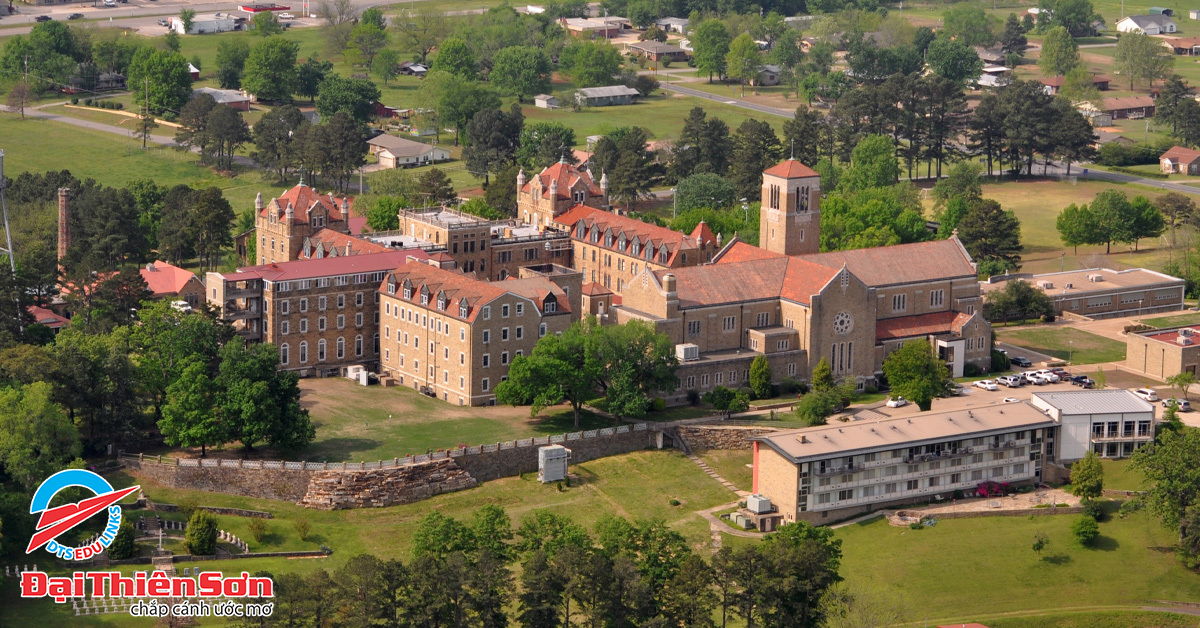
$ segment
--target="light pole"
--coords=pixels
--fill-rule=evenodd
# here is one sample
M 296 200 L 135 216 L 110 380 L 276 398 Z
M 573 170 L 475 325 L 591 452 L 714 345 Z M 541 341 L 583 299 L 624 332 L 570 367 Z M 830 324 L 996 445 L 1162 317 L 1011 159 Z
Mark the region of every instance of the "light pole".
M 677 217 L 677 188 L 671 188 L 673 205 L 673 211 L 672 213 L 673 219 Z
M 1068 362 L 1069 364 L 1073 364 L 1073 340 L 1069 340 L 1069 358 Z

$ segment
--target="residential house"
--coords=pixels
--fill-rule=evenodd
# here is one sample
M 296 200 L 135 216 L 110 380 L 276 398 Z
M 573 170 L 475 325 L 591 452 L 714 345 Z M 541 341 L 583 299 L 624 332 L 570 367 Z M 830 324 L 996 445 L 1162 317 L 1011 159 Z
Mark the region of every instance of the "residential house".
M 207 87 L 193 89 L 192 94 L 192 99 L 201 94 L 206 94 L 213 98 L 216 103 L 224 105 L 237 110 L 245 112 L 250 110 L 251 99 L 245 92 L 237 90 L 230 90 Z
M 1004 65 L 1006 61 L 1006 55 L 1002 47 L 998 46 L 991 47 L 979 46 L 973 48 L 985 65 Z
M 639 56 L 655 62 L 669 61 L 686 61 L 690 56 L 688 52 L 673 44 L 651 40 L 647 40 L 628 44 L 628 48 L 634 56 Z
M 1166 15 L 1159 14 L 1157 15 L 1147 15 L 1127 16 L 1116 23 L 1117 31 L 1125 33 L 1140 33 L 1148 35 L 1156 35 L 1173 33 L 1177 31 L 1177 24 Z
M 1160 171 L 1165 174 L 1177 174 L 1200 175 L 1200 151 L 1180 146 L 1174 146 L 1160 156 Z
M 623 85 L 616 85 L 603 87 L 581 88 L 575 92 L 575 98 L 580 105 L 594 107 L 599 106 L 622 105 L 633 104 L 640 95 L 637 90 Z
M 1112 116 L 1112 120 L 1127 119 L 1141 119 L 1154 116 L 1155 104 L 1154 99 L 1148 96 L 1136 96 L 1131 97 L 1105 98 L 1099 110 Z
M 593 38 L 613 38 L 632 29 L 632 23 L 624 17 L 612 16 L 602 17 L 574 18 L 560 18 L 559 22 L 570 36 Z
M 781 79 L 781 67 L 774 65 L 764 65 L 760 67 L 759 74 L 750 81 L 751 85 L 756 86 L 774 86 L 779 84 Z
M 378 159 L 380 165 L 386 168 L 408 168 L 422 166 L 450 160 L 450 153 L 446 149 L 436 146 L 387 134 L 382 134 L 367 140 L 370 154 L 375 155 Z
M 1045 86 L 1045 92 L 1050 95 L 1058 94 L 1065 82 L 1065 76 L 1060 75 L 1058 76 L 1040 78 L 1039 82 Z M 1108 76 L 1100 74 L 1093 74 L 1091 81 L 1092 86 L 1099 91 L 1105 91 L 1109 90 L 1111 80 Z
M 412 62 L 403 62 L 400 66 L 400 75 L 415 76 L 422 79 L 428 72 L 428 68 L 423 64 Z
M 1181 37 L 1179 38 L 1162 38 L 1162 44 L 1171 50 L 1173 54 L 1178 55 L 1194 56 L 1200 53 L 1200 37 Z
M 1095 129 L 1093 132 L 1096 138 L 1094 146 L 1097 150 L 1104 144 L 1114 143 L 1126 146 L 1130 146 L 1137 143 L 1133 140 L 1125 137 L 1118 132 L 1108 131 L 1101 129 Z

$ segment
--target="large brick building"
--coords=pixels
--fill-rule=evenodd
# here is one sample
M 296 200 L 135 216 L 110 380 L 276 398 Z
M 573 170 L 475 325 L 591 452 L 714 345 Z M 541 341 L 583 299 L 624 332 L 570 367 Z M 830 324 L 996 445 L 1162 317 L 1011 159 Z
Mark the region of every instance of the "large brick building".
M 350 198 L 337 198 L 331 193 L 322 195 L 302 182 L 264 205 L 261 192 L 255 200 L 255 225 L 258 238 L 256 245 L 259 265 L 299 260 L 307 242 L 324 229 L 345 234 L 349 233 Z

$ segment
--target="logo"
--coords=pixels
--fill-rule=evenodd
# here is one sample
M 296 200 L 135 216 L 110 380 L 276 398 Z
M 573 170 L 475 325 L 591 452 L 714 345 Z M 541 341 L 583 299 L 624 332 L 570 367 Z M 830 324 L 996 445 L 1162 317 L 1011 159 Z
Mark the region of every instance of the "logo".
M 86 560 L 104 551 L 113 541 L 121 523 L 122 511 L 117 502 L 137 490 L 139 485 L 117 491 L 102 477 L 94 472 L 78 469 L 69 469 L 58 472 L 46 479 L 36 491 L 31 502 L 30 514 L 41 514 L 34 534 L 27 549 L 28 554 L 43 546 L 50 552 L 65 560 Z M 59 544 L 56 539 L 102 511 L 107 511 L 108 521 L 103 532 L 94 542 L 82 547 L 68 547 Z M 62 490 L 76 485 L 92 492 L 96 495 L 78 502 L 50 508 L 51 499 Z

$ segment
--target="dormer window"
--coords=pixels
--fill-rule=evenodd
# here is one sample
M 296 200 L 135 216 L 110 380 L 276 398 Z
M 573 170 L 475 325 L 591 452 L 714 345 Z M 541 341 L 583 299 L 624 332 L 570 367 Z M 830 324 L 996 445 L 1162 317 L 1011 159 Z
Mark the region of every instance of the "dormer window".
M 424 305 L 428 305 L 429 303 L 429 295 L 426 293 L 422 293 L 421 298 L 421 304 Z
M 624 234 L 622 233 L 618 239 L 618 250 L 624 251 L 626 247 L 627 242 Z
M 591 232 L 591 242 L 596 243 L 599 241 L 599 232 L 598 227 L 594 227 Z
M 584 203 L 586 199 L 586 190 L 579 190 L 574 192 L 573 197 L 574 202 L 578 204 Z
M 667 263 L 667 258 L 668 254 L 667 250 L 664 248 L 660 249 L 659 256 L 659 262 L 663 264 Z
M 544 305 L 543 312 L 548 314 L 553 313 L 557 311 L 557 301 L 550 299 L 545 302 Z
M 632 255 L 636 256 L 640 254 L 640 243 L 635 239 L 632 245 L 632 252 L 631 250 Z
M 438 299 L 437 304 L 437 309 L 441 311 L 444 311 L 446 307 L 446 303 L 445 299 Z
M 412 289 L 409 287 L 405 287 L 403 290 L 403 298 L 406 299 L 411 299 L 412 297 Z
M 388 294 L 394 295 L 396 292 L 396 284 L 393 282 L 389 282 L 388 285 L 387 290 Z
M 647 246 L 645 250 L 645 259 L 648 261 L 653 261 L 654 252 L 653 249 L 653 244 Z
M 605 247 L 611 247 L 613 243 L 613 238 L 611 232 L 607 232 L 605 236 L 605 241 L 604 243 Z
M 460 318 L 467 318 L 468 314 L 468 306 L 464 303 L 460 304 L 459 313 Z
M 581 221 L 577 227 L 577 237 L 581 239 L 585 238 L 586 234 L 586 229 L 583 223 Z

